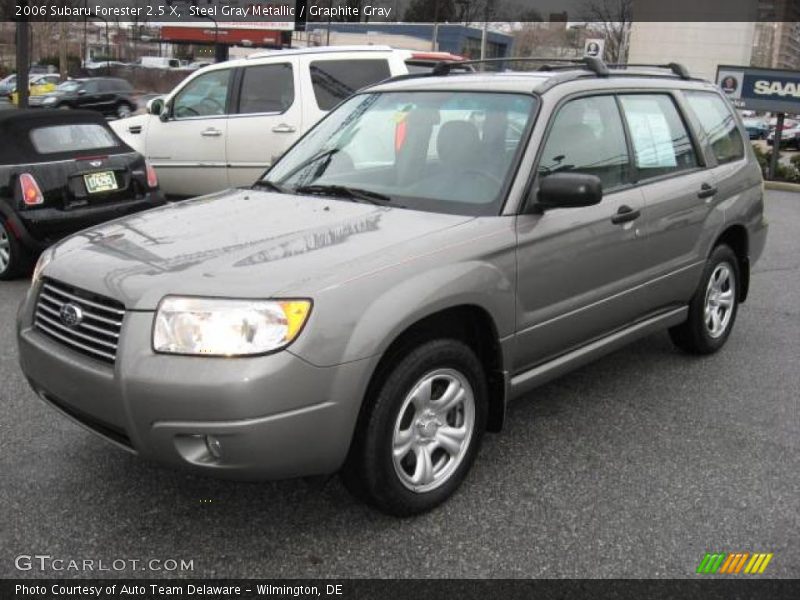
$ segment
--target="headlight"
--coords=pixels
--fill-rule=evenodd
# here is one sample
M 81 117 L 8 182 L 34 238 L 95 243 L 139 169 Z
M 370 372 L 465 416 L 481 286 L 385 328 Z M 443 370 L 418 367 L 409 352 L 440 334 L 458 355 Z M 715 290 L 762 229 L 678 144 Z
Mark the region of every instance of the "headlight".
M 52 104 L 56 102 L 57 98 L 52 96 L 50 97 L 46 97 L 40 101 L 44 104 Z
M 305 323 L 311 310 L 311 300 L 240 300 L 180 297 L 169 296 L 162 300 L 157 311 L 153 335 L 153 345 L 156 352 L 179 354 L 221 356 L 237 356 L 261 354 L 286 347 L 297 337 Z
M 51 262 L 52 258 L 52 252 L 49 248 L 40 255 L 33 272 L 31 284 L 34 285 L 40 280 L 43 271 L 47 265 Z

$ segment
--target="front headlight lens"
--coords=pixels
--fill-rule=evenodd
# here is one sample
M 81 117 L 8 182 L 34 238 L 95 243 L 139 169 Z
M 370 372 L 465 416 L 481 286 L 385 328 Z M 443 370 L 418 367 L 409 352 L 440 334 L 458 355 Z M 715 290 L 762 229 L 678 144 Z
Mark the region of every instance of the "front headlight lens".
M 291 343 L 300 332 L 310 313 L 312 303 L 308 300 L 245 300 L 213 299 L 169 296 L 163 299 L 157 311 L 153 335 L 153 344 L 155 351 L 165 353 L 216 356 L 238 356 L 260 354 L 280 349 Z
M 46 97 L 40 101 L 44 104 L 52 104 L 56 102 L 56 97 L 50 96 Z
M 32 276 L 32 285 L 35 285 L 41 278 L 42 273 L 46 266 L 51 262 L 52 258 L 52 251 L 47 248 L 40 256 L 35 266 Z

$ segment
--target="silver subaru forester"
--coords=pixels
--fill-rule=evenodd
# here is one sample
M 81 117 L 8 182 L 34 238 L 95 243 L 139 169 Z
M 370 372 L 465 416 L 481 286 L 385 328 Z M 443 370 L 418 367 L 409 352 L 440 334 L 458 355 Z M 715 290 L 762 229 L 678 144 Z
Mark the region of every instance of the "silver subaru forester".
M 501 429 L 507 402 L 547 381 L 639 337 L 667 328 L 678 347 L 700 355 L 720 350 L 731 333 L 739 305 L 747 297 L 751 265 L 761 254 L 766 238 L 761 173 L 736 112 L 712 84 L 690 77 L 683 67 L 618 69 L 588 58 L 584 63 L 525 72 L 450 73 L 444 64 L 431 76 L 403 77 L 370 87 L 347 99 L 298 142 L 251 188 L 230 190 L 158 208 L 83 231 L 43 253 L 17 322 L 21 365 L 33 388 L 48 404 L 127 451 L 165 463 L 221 477 L 264 479 L 341 473 L 349 489 L 384 512 L 405 516 L 431 509 L 455 492 L 475 459 L 483 433 Z M 225 110 L 232 115 L 239 105 L 234 91 Z

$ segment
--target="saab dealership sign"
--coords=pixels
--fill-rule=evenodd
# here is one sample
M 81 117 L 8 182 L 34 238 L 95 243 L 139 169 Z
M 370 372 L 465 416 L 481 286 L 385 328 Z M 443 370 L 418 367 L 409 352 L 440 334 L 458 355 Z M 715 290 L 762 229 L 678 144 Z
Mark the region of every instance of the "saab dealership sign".
M 764 69 L 734 66 L 719 66 L 717 72 L 717 84 L 737 108 L 761 111 L 784 112 L 800 114 L 800 72 L 796 71 L 772 69 Z

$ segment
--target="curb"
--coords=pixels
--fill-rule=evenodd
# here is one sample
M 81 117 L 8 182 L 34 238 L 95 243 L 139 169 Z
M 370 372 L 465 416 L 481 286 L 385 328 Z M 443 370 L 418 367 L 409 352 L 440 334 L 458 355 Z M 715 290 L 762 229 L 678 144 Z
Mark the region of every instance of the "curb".
M 764 180 L 764 186 L 766 190 L 782 191 L 800 193 L 800 184 L 778 181 L 772 181 Z

